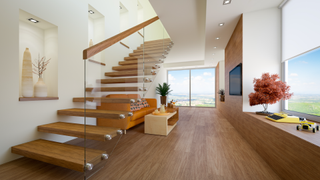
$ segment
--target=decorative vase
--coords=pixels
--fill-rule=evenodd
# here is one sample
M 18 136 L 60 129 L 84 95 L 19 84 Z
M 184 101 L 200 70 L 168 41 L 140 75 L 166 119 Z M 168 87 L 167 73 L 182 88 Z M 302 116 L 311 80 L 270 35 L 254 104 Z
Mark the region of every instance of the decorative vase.
M 160 108 L 160 113 L 165 113 L 166 112 L 165 107 L 166 106 L 162 104 Z
M 38 81 L 35 85 L 34 87 L 34 91 L 35 97 L 47 97 L 47 88 L 44 82 L 42 77 L 39 77 Z
M 91 39 L 90 38 L 89 47 L 93 46 L 93 40 Z
M 160 96 L 161 104 L 164 105 L 166 104 L 167 100 L 167 96 Z
M 33 78 L 32 67 L 31 54 L 28 47 L 26 49 L 23 56 L 22 74 L 22 81 L 21 79 L 22 87 L 22 96 L 25 97 L 32 97 L 34 92 L 33 89 Z
M 220 101 L 223 102 L 225 101 L 225 95 L 220 95 Z

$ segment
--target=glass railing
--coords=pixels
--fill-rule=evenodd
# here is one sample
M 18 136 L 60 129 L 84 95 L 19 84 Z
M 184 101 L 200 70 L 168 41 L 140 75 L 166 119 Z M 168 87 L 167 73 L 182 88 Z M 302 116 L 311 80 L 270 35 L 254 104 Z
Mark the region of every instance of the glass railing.
M 142 104 L 143 98 L 149 97 L 154 98 L 155 91 L 154 86 L 151 86 L 155 81 L 162 64 L 173 44 L 159 19 L 151 24 L 135 32 L 129 36 L 119 41 L 98 53 L 84 60 L 84 125 L 85 123 L 83 145 L 85 149 L 84 158 L 84 175 L 85 179 L 94 178 L 95 174 L 104 168 L 108 168 L 108 158 L 112 157 L 112 153 L 116 150 L 117 145 L 123 136 L 130 135 L 130 129 L 127 133 L 128 128 L 138 123 L 133 123 L 135 117 L 134 114 Z M 96 154 L 101 154 L 99 158 Z

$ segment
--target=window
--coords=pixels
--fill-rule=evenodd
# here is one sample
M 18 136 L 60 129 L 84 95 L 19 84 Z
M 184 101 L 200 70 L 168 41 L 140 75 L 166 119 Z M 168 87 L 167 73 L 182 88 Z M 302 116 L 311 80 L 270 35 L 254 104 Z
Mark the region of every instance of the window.
M 320 48 L 310 51 L 285 62 L 286 70 L 286 79 L 287 83 L 291 86 L 291 90 L 294 94 L 291 99 L 288 100 L 285 104 L 285 109 L 291 111 L 300 112 L 298 113 L 303 113 L 315 116 L 320 116 L 320 78 L 316 75 L 319 74 L 320 64 Z
M 168 101 L 175 100 L 179 101 L 175 104 L 178 106 L 186 106 L 209 107 L 215 107 L 215 68 L 206 68 L 204 69 L 199 69 L 177 70 L 172 70 L 168 71 L 168 84 L 170 84 L 172 91 L 168 97 Z
M 308 1 L 308 2 L 296 0 L 292 0 L 286 2 L 282 9 L 282 49 L 283 75 L 284 80 L 291 86 L 291 90 L 294 94 L 291 98 L 283 103 L 282 110 L 290 114 L 291 114 L 320 122 L 320 80 L 319 76 L 320 62 L 320 28 L 319 24 L 320 10 L 319 12 L 320 1 L 316 0 Z

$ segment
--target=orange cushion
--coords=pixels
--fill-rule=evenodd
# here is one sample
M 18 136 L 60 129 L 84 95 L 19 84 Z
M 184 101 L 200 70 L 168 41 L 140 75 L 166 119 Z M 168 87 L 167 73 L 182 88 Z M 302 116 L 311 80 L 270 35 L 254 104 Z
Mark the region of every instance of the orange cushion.
M 146 111 L 146 114 L 149 114 L 156 110 L 156 108 L 154 107 L 147 107 L 142 109 Z
M 128 99 L 129 98 L 140 99 L 141 98 L 139 94 L 127 94 Z
M 131 121 L 134 121 L 140 118 L 145 116 L 146 115 L 146 111 L 143 109 L 133 112 L 133 115 Z
M 125 94 L 110 94 L 105 97 L 112 98 L 130 98 Z

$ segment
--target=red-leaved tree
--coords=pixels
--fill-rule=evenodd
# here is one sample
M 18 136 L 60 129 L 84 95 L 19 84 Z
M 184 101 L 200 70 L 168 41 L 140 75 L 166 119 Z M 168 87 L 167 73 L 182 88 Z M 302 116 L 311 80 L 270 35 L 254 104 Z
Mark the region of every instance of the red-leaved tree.
M 265 112 L 268 108 L 268 104 L 274 104 L 282 99 L 286 100 L 290 99 L 293 94 L 289 92 L 290 88 L 286 83 L 279 80 L 280 78 L 278 74 L 275 74 L 271 75 L 268 73 L 263 73 L 261 77 L 262 78 L 256 78 L 253 80 L 254 86 L 254 93 L 250 93 L 249 96 L 250 106 L 259 105 L 259 104 L 263 105 L 264 109 Z

